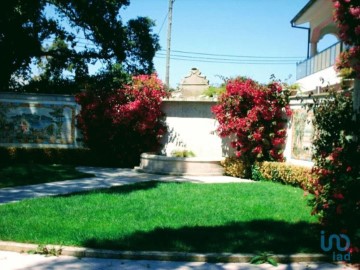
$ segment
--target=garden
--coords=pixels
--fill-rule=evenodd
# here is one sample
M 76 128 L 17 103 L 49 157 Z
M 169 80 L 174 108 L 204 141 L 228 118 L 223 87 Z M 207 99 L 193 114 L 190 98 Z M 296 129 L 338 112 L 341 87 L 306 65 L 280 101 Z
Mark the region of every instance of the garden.
M 351 254 L 352 262 L 359 260 L 360 249 L 360 143 L 360 114 L 355 102 L 357 89 L 337 92 L 330 90 L 324 98 L 314 98 L 313 103 L 304 106 L 314 114 L 313 169 L 287 164 L 284 157 L 287 127 L 291 119 L 289 92 L 281 83 L 274 81 L 263 85 L 245 76 L 228 79 L 216 105 L 212 107 L 212 112 L 219 124 L 216 134 L 229 140 L 236 156 L 226 158 L 222 164 L 227 175 L 255 180 L 250 183 L 198 184 L 190 183 L 151 181 L 85 192 L 24 200 L 16 203 L 0 205 L 0 240 L 26 243 L 67 245 L 106 249 L 155 251 L 273 253 L 283 254 L 323 252 L 320 245 L 320 231 L 325 231 L 326 236 L 335 234 L 347 236 L 351 241 L 344 252 Z M 134 76 L 116 84 L 116 88 L 91 88 L 76 95 L 76 102 L 82 107 L 77 119 L 87 149 L 24 149 L 0 148 L 0 188 L 92 177 L 76 170 L 77 165 L 108 166 L 127 168 L 138 164 L 141 153 L 159 151 L 161 137 L 166 133 L 165 116 L 161 109 L 161 101 L 170 95 L 156 74 Z M 353 21 L 354 12 L 349 9 L 349 1 L 335 1 L 335 17 L 343 41 L 352 47 L 342 55 L 337 64 L 338 69 L 351 68 L 356 79 L 360 78 L 358 55 L 359 51 L 358 28 L 345 27 Z
M 220 136 L 232 136 L 236 156 L 225 160 L 223 165 L 227 174 L 232 176 L 252 178 L 256 182 L 248 183 L 214 184 L 168 183 L 153 181 L 81 193 L 26 200 L 17 203 L 0 205 L 1 218 L 0 239 L 5 240 L 32 243 L 83 246 L 97 248 L 128 250 L 157 250 L 199 252 L 264 252 L 289 254 L 300 252 L 320 253 L 320 230 L 326 229 L 330 233 L 346 233 L 352 239 L 349 249 L 355 257 L 358 240 L 358 178 L 359 166 L 357 162 L 360 152 L 356 139 L 360 135 L 358 122 L 360 118 L 352 111 L 352 97 L 350 92 L 331 92 L 326 99 L 315 100 L 311 108 L 314 112 L 314 123 L 317 135 L 314 140 L 314 166 L 313 170 L 285 163 L 283 153 L 286 135 L 286 126 L 291 116 L 288 94 L 277 81 L 263 86 L 248 78 L 240 77 L 228 81 L 225 91 L 212 111 L 219 122 L 218 132 Z M 161 109 L 161 98 L 167 95 L 156 75 L 142 76 L 133 78 L 133 83 L 120 90 L 104 95 L 96 95 L 92 92 L 79 94 L 78 99 L 82 106 L 79 122 L 91 151 L 103 156 L 104 147 L 99 142 L 106 143 L 107 160 L 120 160 L 132 166 L 142 151 L 157 149 L 160 137 L 165 131 Z M 30 177 L 30 184 L 82 177 L 89 177 L 80 173 L 72 165 L 34 165 L 42 156 L 41 151 L 32 159 L 33 164 L 2 167 L 0 173 L 9 181 L 4 181 L 3 186 L 14 186 L 23 184 L 24 179 Z M 49 157 L 58 158 L 69 150 L 53 152 L 48 150 Z M 13 151 L 13 162 L 29 153 Z M 73 157 L 72 162 L 76 163 L 77 158 Z M 14 179 L 15 172 L 20 174 Z M 99 128 L 104 132 L 98 133 Z

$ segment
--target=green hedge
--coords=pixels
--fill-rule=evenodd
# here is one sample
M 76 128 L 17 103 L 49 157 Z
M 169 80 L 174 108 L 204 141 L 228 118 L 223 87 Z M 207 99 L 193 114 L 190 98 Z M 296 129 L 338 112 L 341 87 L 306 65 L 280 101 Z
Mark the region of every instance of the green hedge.
M 235 157 L 227 157 L 226 159 L 221 162 L 221 164 L 224 168 L 224 171 L 225 175 L 231 176 L 234 177 L 244 178 L 249 174 L 248 170 L 249 166 L 245 165 L 241 160 Z
M 262 162 L 254 165 L 252 169 L 252 180 L 263 180 L 283 183 L 284 184 L 288 184 L 293 186 L 297 186 L 302 188 L 308 190 L 310 184 L 311 172 L 311 168 L 309 167 L 295 165 L 282 162 Z
M 36 148 L 14 147 L 0 147 L 0 163 L 3 164 L 26 163 L 53 164 L 64 164 L 88 166 L 99 166 L 122 167 L 129 167 L 132 165 L 123 164 L 123 162 L 119 160 L 113 160 L 108 158 L 105 154 L 101 155 L 90 150 L 86 148 Z
M 256 164 L 252 166 L 251 177 L 253 180 L 260 181 L 268 181 L 279 182 L 284 184 L 288 184 L 293 186 L 297 186 L 308 190 L 310 183 L 309 181 L 311 177 L 311 168 L 309 167 L 295 165 L 283 162 L 262 162 Z M 231 158 L 227 158 L 221 163 L 224 168 L 225 174 L 230 176 L 243 178 L 247 174 L 246 169 L 249 167 L 244 165 L 240 159 L 233 157 L 229 157 Z

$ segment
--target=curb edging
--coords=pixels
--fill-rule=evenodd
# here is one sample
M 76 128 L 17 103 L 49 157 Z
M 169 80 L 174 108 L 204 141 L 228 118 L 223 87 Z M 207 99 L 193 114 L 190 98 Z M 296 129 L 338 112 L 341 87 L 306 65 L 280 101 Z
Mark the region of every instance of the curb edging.
M 177 252 L 147 251 L 121 251 L 79 247 L 52 245 L 45 245 L 49 248 L 53 248 L 57 250 L 61 249 L 61 255 L 67 256 L 112 259 L 144 260 L 173 261 L 209 262 L 240 263 L 248 263 L 255 254 L 213 253 L 199 253 Z M 281 254 L 273 256 L 278 263 L 316 262 L 329 262 L 329 257 L 322 254 L 305 254 L 300 253 L 296 254 L 288 255 Z M 23 253 L 36 250 L 39 245 L 4 241 L 0 241 L 0 250 L 5 251 L 9 251 Z

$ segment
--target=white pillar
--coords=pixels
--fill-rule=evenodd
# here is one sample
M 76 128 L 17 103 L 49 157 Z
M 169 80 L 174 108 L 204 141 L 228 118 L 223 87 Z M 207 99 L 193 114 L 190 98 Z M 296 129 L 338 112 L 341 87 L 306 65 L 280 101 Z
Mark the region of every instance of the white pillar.
M 312 57 L 317 54 L 317 42 L 311 42 L 310 45 L 310 57 Z

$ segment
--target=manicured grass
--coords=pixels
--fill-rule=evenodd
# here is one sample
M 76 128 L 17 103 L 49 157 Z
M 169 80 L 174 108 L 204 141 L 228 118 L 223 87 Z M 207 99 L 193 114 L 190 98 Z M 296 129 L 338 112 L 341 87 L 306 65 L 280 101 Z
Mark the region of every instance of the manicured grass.
M 60 181 L 90 177 L 94 176 L 93 174 L 89 174 L 80 172 L 76 170 L 74 166 L 66 165 L 58 165 L 54 164 L 52 165 L 30 164 L 18 164 L 16 165 L 0 165 L 0 188 L 27 185 Z
M 199 252 L 256 252 L 263 251 L 280 253 L 319 252 L 319 232 L 315 217 L 310 215 L 311 211 L 301 189 L 270 182 L 217 184 L 167 183 L 152 181 L 96 191 L 63 196 L 33 199 L 0 206 L 0 239 L 41 244 L 58 244 L 110 249 L 133 250 L 157 250 Z

